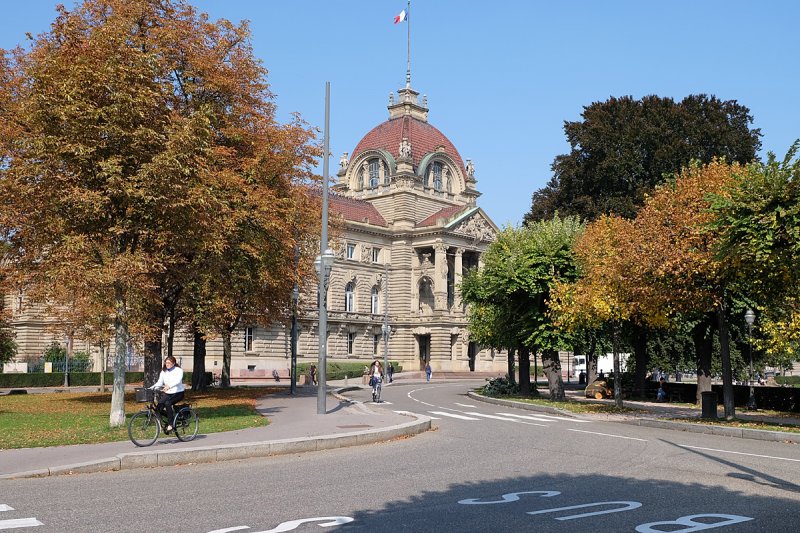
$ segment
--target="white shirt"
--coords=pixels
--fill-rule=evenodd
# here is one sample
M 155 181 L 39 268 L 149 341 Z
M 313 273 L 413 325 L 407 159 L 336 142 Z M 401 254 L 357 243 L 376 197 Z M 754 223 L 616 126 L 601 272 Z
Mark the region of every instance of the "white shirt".
M 157 382 L 152 386 L 153 390 L 163 386 L 164 390 L 167 394 L 174 394 L 185 390 L 183 382 L 183 371 L 179 366 L 174 366 L 171 370 L 161 371 Z

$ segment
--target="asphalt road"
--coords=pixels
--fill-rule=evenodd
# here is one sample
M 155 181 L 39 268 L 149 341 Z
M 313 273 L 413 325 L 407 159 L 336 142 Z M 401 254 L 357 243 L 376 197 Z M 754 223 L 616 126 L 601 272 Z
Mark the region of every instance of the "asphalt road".
M 675 531 L 796 531 L 800 503 L 800 448 L 795 445 L 654 429 L 599 420 L 583 421 L 548 416 L 476 402 L 464 394 L 477 383 L 434 383 L 386 386 L 381 409 L 412 411 L 435 417 L 436 430 L 408 439 L 368 446 L 274 458 L 0 482 L 0 522 L 36 520 L 38 532 L 221 532 L 314 531 L 350 531 L 637 531 L 644 533 Z M 356 400 L 371 401 L 367 391 L 347 393 Z

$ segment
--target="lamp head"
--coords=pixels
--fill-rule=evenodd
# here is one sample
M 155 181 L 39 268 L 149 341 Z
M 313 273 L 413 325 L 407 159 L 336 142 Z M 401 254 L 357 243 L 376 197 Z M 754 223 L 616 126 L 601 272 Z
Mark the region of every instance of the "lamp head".
M 748 326 L 752 326 L 755 320 L 755 314 L 752 310 L 752 309 L 748 308 L 745 314 L 745 320 L 748 325 Z

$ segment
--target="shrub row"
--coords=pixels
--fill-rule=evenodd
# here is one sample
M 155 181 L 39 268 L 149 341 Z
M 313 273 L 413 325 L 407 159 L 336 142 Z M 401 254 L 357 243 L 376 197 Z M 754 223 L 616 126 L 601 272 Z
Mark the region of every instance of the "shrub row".
M 775 376 L 775 382 L 781 385 L 797 386 L 800 385 L 800 375 L 793 375 L 791 376 Z
M 753 388 L 757 408 L 791 412 L 800 412 L 800 389 L 791 387 L 770 387 L 758 386 Z M 666 389 L 669 394 L 674 394 L 678 397 L 678 401 L 692 403 L 696 402 L 697 385 L 692 383 L 666 382 Z M 750 396 L 750 387 L 746 385 L 734 385 L 734 406 L 739 407 L 746 407 Z M 723 385 L 712 385 L 712 391 L 717 393 L 718 403 L 723 404 Z M 647 385 L 650 396 L 654 397 L 659 384 L 648 381 Z
M 8 373 L 0 374 L 0 388 L 58 387 L 64 386 L 64 373 L 60 372 L 52 373 Z M 100 386 L 100 372 L 69 372 L 69 386 Z M 135 383 L 142 382 L 144 378 L 143 372 L 126 372 L 125 383 Z M 113 373 L 105 372 L 105 384 L 110 386 L 113 382 Z M 183 379 L 185 384 L 191 384 L 192 372 L 185 372 Z M 211 382 L 211 372 L 206 372 L 207 383 Z
M 340 380 L 346 377 L 351 378 L 363 376 L 365 364 L 364 362 L 329 362 L 326 366 L 326 380 Z M 297 369 L 298 375 L 309 375 L 311 363 L 302 363 L 297 365 Z M 395 374 L 400 373 L 403 367 L 395 360 L 390 363 L 393 365 Z

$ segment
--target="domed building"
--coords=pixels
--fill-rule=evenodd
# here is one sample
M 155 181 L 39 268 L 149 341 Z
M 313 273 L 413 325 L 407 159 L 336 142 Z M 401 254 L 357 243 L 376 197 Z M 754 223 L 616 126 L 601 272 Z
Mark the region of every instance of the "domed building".
M 465 161 L 451 141 L 428 121 L 427 99 L 408 86 L 389 98 L 389 119 L 369 131 L 357 144 L 351 155 L 346 153 L 341 157 L 337 184 L 333 186 L 330 201 L 331 215 L 343 217 L 345 224 L 341 242 L 331 244 L 337 255 L 328 289 L 328 358 L 342 359 L 383 357 L 384 349 L 407 370 L 423 369 L 429 361 L 434 371 L 504 370 L 505 354 L 482 349 L 469 339 L 465 309 L 457 290 L 465 272 L 479 265 L 481 254 L 494 239 L 498 229 L 476 203 L 478 196 L 474 166 L 469 159 Z M 298 351 L 316 357 L 318 337 L 316 322 L 304 321 Z M 388 343 L 384 346 L 383 329 L 389 330 Z

